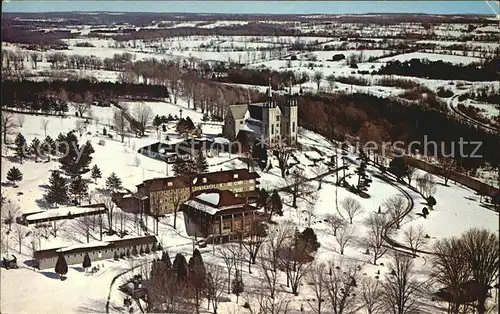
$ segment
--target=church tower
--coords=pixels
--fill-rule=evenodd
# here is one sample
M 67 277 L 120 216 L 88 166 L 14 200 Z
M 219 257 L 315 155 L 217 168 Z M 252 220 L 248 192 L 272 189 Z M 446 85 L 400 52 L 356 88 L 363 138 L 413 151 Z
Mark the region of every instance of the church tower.
M 261 130 L 262 135 L 269 147 L 273 147 L 281 138 L 281 130 L 280 121 L 281 111 L 277 105 L 277 101 L 273 98 L 271 80 L 269 77 L 269 84 L 267 92 L 267 101 L 263 104 L 262 109 L 262 125 Z
M 289 84 L 289 88 L 288 95 L 286 95 L 286 101 L 283 108 L 282 136 L 287 139 L 288 143 L 292 146 L 295 146 L 297 142 L 298 124 L 298 117 L 297 94 L 292 94 L 292 81 L 290 80 Z

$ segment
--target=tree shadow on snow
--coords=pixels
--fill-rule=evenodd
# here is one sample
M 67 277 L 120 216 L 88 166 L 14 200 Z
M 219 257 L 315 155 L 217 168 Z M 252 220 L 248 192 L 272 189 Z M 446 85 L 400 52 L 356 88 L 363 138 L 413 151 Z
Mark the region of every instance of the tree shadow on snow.
M 26 260 L 22 263 L 25 265 L 30 268 L 34 268 L 36 265 L 35 260 Z
M 47 184 L 41 184 L 37 186 L 40 188 L 46 190 L 47 190 L 51 187 Z
M 80 272 L 80 273 L 85 271 L 86 270 L 82 267 L 78 266 L 74 266 L 70 267 L 70 268 L 79 272 Z
M 60 279 L 60 276 L 54 272 L 50 272 L 44 271 L 45 272 L 40 272 L 40 273 L 48 278 L 55 279 Z

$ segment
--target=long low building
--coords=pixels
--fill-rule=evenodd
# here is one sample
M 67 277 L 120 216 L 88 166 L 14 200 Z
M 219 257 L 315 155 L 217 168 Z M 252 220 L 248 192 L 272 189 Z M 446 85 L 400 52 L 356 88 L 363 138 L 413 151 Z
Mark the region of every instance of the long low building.
M 114 258 L 116 252 L 117 256 L 127 255 L 135 249 L 138 253 L 141 249 L 145 252 L 147 249 L 152 250 L 154 244 L 158 243 L 156 236 L 150 235 L 152 236 L 147 236 L 131 238 L 127 238 L 108 241 L 87 243 L 55 248 L 44 250 L 35 251 L 34 256 L 35 262 L 38 269 L 54 268 L 58 258 L 62 254 L 65 258 L 68 265 L 75 264 L 82 264 L 85 253 L 88 253 L 92 262 L 102 260 Z
M 20 220 L 18 222 L 25 225 L 30 225 L 34 224 L 45 223 L 54 221 L 68 219 L 77 218 L 85 216 L 91 216 L 96 215 L 107 214 L 108 210 L 104 204 L 90 204 L 92 205 L 76 206 L 62 207 L 25 215 L 22 215 Z

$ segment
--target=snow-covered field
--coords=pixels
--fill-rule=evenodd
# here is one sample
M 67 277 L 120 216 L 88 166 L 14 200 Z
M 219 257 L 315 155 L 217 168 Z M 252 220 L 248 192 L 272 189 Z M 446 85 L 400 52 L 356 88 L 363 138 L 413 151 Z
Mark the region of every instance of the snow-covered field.
M 380 62 L 394 61 L 398 61 L 402 62 L 411 60 L 412 59 L 419 59 L 424 60 L 426 59 L 430 61 L 440 61 L 466 65 L 474 62 L 476 63 L 480 61 L 480 58 L 463 56 L 449 55 L 437 54 L 417 52 L 410 53 L 402 54 L 396 56 L 379 59 Z

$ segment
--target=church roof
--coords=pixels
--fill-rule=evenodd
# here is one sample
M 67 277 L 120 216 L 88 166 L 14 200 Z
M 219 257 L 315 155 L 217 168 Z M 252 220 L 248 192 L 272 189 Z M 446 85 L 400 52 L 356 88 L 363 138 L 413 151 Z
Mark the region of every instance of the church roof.
M 238 105 L 231 105 L 230 107 L 231 113 L 233 117 L 235 120 L 244 118 L 246 111 L 247 113 L 248 105 L 246 104 L 240 104 Z

